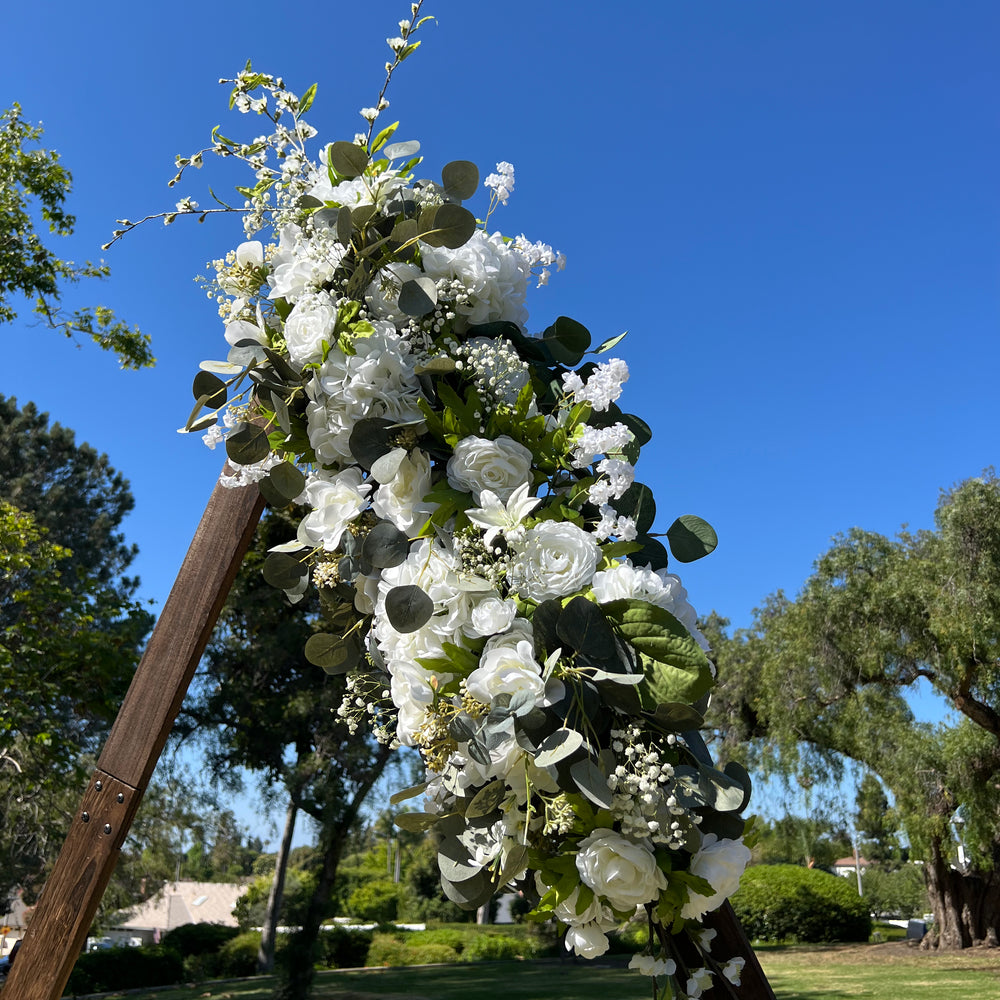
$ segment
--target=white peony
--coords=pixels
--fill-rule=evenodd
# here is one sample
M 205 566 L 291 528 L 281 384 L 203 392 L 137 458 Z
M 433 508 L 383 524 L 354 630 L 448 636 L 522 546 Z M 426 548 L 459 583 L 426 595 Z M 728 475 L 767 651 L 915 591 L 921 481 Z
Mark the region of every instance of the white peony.
M 539 602 L 552 598 L 566 596 L 590 584 L 601 556 L 600 549 L 593 535 L 569 522 L 545 521 L 528 530 L 509 568 L 508 577 L 511 588 L 527 599 Z
M 307 484 L 305 492 L 312 510 L 300 523 L 298 530 L 298 541 L 310 547 L 321 547 L 328 551 L 336 549 L 344 530 L 368 504 L 367 495 L 371 487 L 362 481 L 362 472 L 356 468 L 350 468 L 329 478 L 320 475 L 312 476 Z
M 653 853 L 645 844 L 632 841 L 607 828 L 598 828 L 580 842 L 576 859 L 576 865 L 582 881 L 610 903 L 616 910 L 629 911 L 656 898 L 660 890 L 666 888 L 667 882 L 663 873 L 657 866 Z
M 700 919 L 705 913 L 715 910 L 738 889 L 741 876 L 751 857 L 751 852 L 741 840 L 719 839 L 711 833 L 705 836 L 700 847 L 691 859 L 690 872 L 707 880 L 716 891 L 712 896 L 704 896 L 689 890 L 689 899 L 680 912 L 682 918 Z
M 495 440 L 472 436 L 459 440 L 447 465 L 447 481 L 454 489 L 472 494 L 477 503 L 481 503 L 481 497 L 487 490 L 505 504 L 518 487 L 530 485 L 533 456 L 531 451 L 508 436 L 502 434 Z

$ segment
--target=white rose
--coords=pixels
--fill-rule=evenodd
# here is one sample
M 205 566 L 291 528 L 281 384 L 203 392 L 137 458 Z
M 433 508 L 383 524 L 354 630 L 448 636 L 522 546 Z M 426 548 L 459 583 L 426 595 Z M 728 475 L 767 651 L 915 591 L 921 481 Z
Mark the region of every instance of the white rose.
M 467 678 L 467 687 L 470 695 L 480 702 L 491 704 L 498 695 L 505 693 L 511 695 L 520 690 L 528 690 L 537 701 L 544 694 L 544 684 L 541 674 L 541 666 L 535 661 L 532 645 L 526 641 L 520 641 L 515 648 L 501 646 L 484 653 L 477 668 Z
M 643 844 L 634 842 L 607 828 L 598 828 L 580 842 L 576 859 L 576 865 L 582 881 L 610 903 L 616 910 L 629 911 L 656 898 L 660 890 L 666 888 L 667 882 L 663 872 L 658 868 L 651 850 Z
M 391 481 L 380 486 L 373 497 L 372 508 L 379 517 L 391 521 L 402 533 L 409 533 L 414 526 L 419 512 L 425 517 L 435 508 L 436 504 L 422 504 L 423 497 L 431 488 L 431 477 L 430 458 L 417 448 L 409 455 L 402 458 Z
M 370 486 L 362 481 L 362 472 L 355 467 L 338 474 L 331 479 L 316 476 L 308 483 L 305 491 L 309 502 L 313 509 L 300 523 L 297 535 L 299 541 L 311 548 L 319 546 L 328 551 L 336 549 L 345 528 L 367 505 L 367 496 Z
M 532 622 L 524 618 L 515 618 L 509 627 L 504 633 L 491 636 L 487 641 L 484 647 L 484 653 L 494 649 L 507 647 L 516 648 L 520 642 L 524 641 L 528 642 L 534 652 L 534 632 Z
M 473 635 L 480 637 L 486 637 L 505 632 L 512 624 L 516 616 L 516 604 L 512 599 L 504 600 L 495 594 L 490 594 L 476 604 L 472 610 L 470 622 L 470 630 Z
M 593 535 L 569 522 L 545 521 L 528 530 L 508 572 L 509 585 L 523 597 L 539 602 L 552 598 L 566 596 L 587 586 L 592 580 L 601 555 L 599 547 Z
M 330 342 L 337 318 L 337 311 L 329 297 L 323 294 L 300 298 L 285 321 L 284 333 L 289 356 L 293 363 L 302 364 L 312 361 L 318 361 L 322 355 L 322 345 L 324 341 Z
M 447 480 L 454 489 L 472 494 L 478 504 L 483 490 L 489 490 L 505 503 L 517 488 L 531 483 L 531 469 L 533 458 L 531 451 L 508 436 L 502 435 L 495 440 L 471 436 L 459 440 L 447 465 Z
M 434 692 L 429 683 L 430 675 L 417 665 L 404 661 L 392 664 L 390 689 L 393 702 L 398 709 L 397 736 L 404 745 L 413 745 L 413 736 L 426 720 L 426 712 L 433 701 Z
M 590 904 L 579 913 L 577 911 L 579 896 L 579 886 L 573 890 L 571 894 L 562 901 L 556 904 L 553 910 L 554 916 L 564 924 L 571 925 L 587 924 L 600 919 L 604 916 L 600 901 L 595 895 L 592 899 Z
M 741 840 L 719 839 L 711 833 L 705 836 L 700 847 L 691 859 L 690 872 L 707 880 L 715 890 L 714 894 L 708 897 L 689 891 L 689 900 L 681 910 L 681 918 L 699 919 L 707 912 L 715 910 L 738 889 L 741 876 L 751 857 L 751 852 Z
M 565 942 L 567 950 L 573 950 L 577 955 L 588 959 L 592 959 L 604 954 L 608 950 L 609 942 L 606 934 L 596 920 L 586 924 L 572 925 L 567 928 Z

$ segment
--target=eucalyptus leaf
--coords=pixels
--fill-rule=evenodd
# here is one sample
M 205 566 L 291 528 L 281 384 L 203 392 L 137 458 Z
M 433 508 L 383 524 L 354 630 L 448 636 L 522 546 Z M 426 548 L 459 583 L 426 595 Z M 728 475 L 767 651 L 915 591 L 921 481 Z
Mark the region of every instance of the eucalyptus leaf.
M 393 446 L 390 442 L 391 429 L 396 425 L 390 419 L 379 417 L 361 419 L 356 422 L 349 438 L 348 446 L 357 463 L 367 470 L 382 456 L 392 450 Z
M 702 764 L 697 767 L 686 765 L 677 765 L 674 770 L 674 776 L 677 798 L 689 805 L 706 806 L 719 812 L 735 812 L 742 808 L 746 797 L 745 788 L 739 780 L 717 769 Z
M 341 206 L 338 211 L 336 223 L 337 236 L 340 243 L 347 247 L 350 242 L 354 226 L 351 210 L 348 206 Z
M 655 519 L 656 509 L 654 496 L 650 488 L 641 483 L 633 482 L 621 497 L 610 501 L 611 505 L 615 511 L 621 515 L 633 518 L 636 522 L 637 531 L 641 534 L 647 533 L 652 526 Z
M 556 361 L 570 367 L 577 365 L 583 357 L 591 343 L 591 336 L 586 327 L 569 317 L 559 316 L 554 323 L 543 332 L 542 339 Z
M 526 689 L 519 689 L 513 693 L 507 707 L 510 714 L 519 717 L 526 715 L 531 711 L 535 704 L 536 696 L 530 691 Z
M 559 728 L 539 744 L 535 759 L 536 766 L 541 767 L 551 766 L 568 757 L 581 747 L 584 741 L 583 735 L 573 729 Z
M 265 559 L 262 569 L 262 576 L 269 585 L 280 590 L 293 590 L 300 584 L 303 578 L 308 575 L 308 568 L 304 562 L 290 554 L 282 552 L 271 552 Z
M 492 764 L 492 760 L 488 751 L 477 739 L 469 740 L 468 747 L 468 755 L 478 763 L 488 767 Z
M 640 549 L 631 553 L 629 557 L 634 566 L 648 566 L 654 571 L 667 568 L 669 564 L 669 557 L 666 549 L 658 539 L 648 534 L 640 534 L 635 540 L 641 545 Z
M 718 546 L 718 536 L 712 527 L 703 519 L 694 515 L 682 515 L 676 519 L 667 531 L 667 536 L 671 552 L 679 562 L 691 562 L 710 554 Z
M 277 494 L 282 498 L 285 504 L 290 503 L 300 496 L 305 488 L 306 480 L 300 469 L 292 463 L 286 461 L 272 467 L 266 480 Z
M 192 389 L 195 400 L 205 395 L 209 398 L 203 403 L 211 409 L 216 410 L 225 405 L 227 398 L 227 390 L 226 383 L 216 375 L 210 372 L 202 370 L 195 375 Z
M 657 705 L 653 711 L 647 714 L 650 723 L 663 731 L 671 733 L 682 733 L 689 730 L 699 730 L 704 724 L 704 717 L 690 705 L 682 702 L 664 702 Z
M 385 146 L 381 153 L 389 160 L 410 158 L 420 151 L 420 142 L 416 140 L 409 140 L 395 142 Z
M 601 808 L 610 809 L 612 805 L 612 794 L 605 776 L 588 756 L 572 765 L 570 769 L 570 774 L 578 789 L 592 802 Z
M 440 817 L 436 814 L 431 814 L 419 812 L 404 812 L 396 815 L 393 821 L 396 826 L 405 831 L 417 833 L 422 833 L 433 827 Z
M 627 336 L 628 331 L 623 332 L 623 333 L 610 338 L 602 342 L 598 347 L 594 349 L 593 353 L 598 354 L 604 353 L 612 349 Z
M 301 377 L 282 355 L 278 352 L 265 346 L 263 350 L 266 357 L 273 369 L 276 376 L 286 382 L 296 383 L 301 381 Z
M 322 668 L 327 674 L 342 674 L 358 666 L 363 656 L 363 644 L 357 633 L 353 632 L 347 636 L 341 637 L 326 633 L 316 633 L 307 640 L 304 651 L 307 661 Z
M 579 596 L 572 599 L 561 611 L 556 624 L 556 634 L 562 646 L 585 653 L 589 659 L 604 663 L 617 663 L 618 657 L 614 634 L 604 614 L 598 605 L 584 597 Z
M 527 867 L 529 858 L 529 851 L 526 845 L 514 843 L 503 855 L 502 864 L 496 884 L 501 886 L 506 884 L 516 877 Z
M 479 170 L 475 163 L 465 160 L 456 160 L 448 163 L 442 169 L 442 184 L 448 197 L 453 199 L 464 200 L 470 198 L 477 192 L 479 184 Z
M 421 238 L 424 242 L 436 247 L 442 246 L 451 249 L 457 249 L 465 245 L 477 227 L 476 217 L 461 205 L 446 203 L 437 208 L 430 226 L 425 227 Z
M 255 424 L 245 424 L 226 439 L 226 449 L 229 459 L 233 462 L 240 465 L 250 465 L 264 460 L 270 452 L 270 446 L 267 435 L 263 428 Z
M 383 569 L 395 567 L 404 562 L 409 550 L 409 541 L 406 535 L 400 531 L 389 521 L 379 521 L 365 536 L 362 546 L 362 555 L 374 568 Z
M 491 782 L 479 790 L 466 807 L 465 816 L 469 819 L 487 815 L 497 810 L 505 798 L 507 791 L 505 782 L 500 778 Z
M 456 716 L 449 724 L 448 729 L 449 735 L 457 742 L 461 743 L 473 740 L 475 736 L 475 732 L 470 725 L 468 720 L 461 716 Z
M 396 223 L 391 233 L 390 238 L 392 242 L 401 244 L 416 239 L 419 235 L 419 228 L 416 220 L 407 218 L 408 219 L 402 219 Z
M 218 420 L 218 414 L 213 411 L 191 422 L 187 427 L 180 429 L 183 432 L 196 432 L 204 430 L 216 424 Z
M 349 179 L 356 177 L 363 173 L 368 166 L 369 160 L 367 152 L 361 147 L 352 142 L 342 141 L 336 141 L 329 148 L 329 162 L 337 173 Z
M 434 601 L 417 585 L 405 585 L 392 588 L 388 593 L 385 600 L 385 610 L 390 623 L 397 632 L 408 633 L 416 631 L 429 621 L 434 611 Z
M 423 316 L 433 311 L 437 303 L 437 291 L 435 283 L 431 278 L 426 276 L 406 281 L 401 286 L 398 302 L 400 310 L 410 316 L 418 317 Z
M 468 910 L 474 910 L 490 900 L 495 890 L 496 886 L 484 871 L 480 870 L 473 878 L 458 882 L 452 881 L 443 876 L 441 880 L 442 889 L 446 896 L 462 908 Z
M 422 794 L 427 789 L 427 781 L 414 786 L 399 790 L 391 795 L 389 801 L 394 805 Z
M 749 803 L 752 793 L 752 781 L 750 776 L 746 769 L 737 761 L 729 761 L 724 768 L 724 773 L 731 778 L 739 782 L 744 792 L 744 797 L 742 802 L 736 811 L 741 811 Z
M 546 655 L 554 651 L 560 644 L 557 632 L 557 624 L 562 613 L 562 603 L 555 598 L 544 601 L 538 605 L 532 618 L 533 636 L 536 651 L 541 655 Z

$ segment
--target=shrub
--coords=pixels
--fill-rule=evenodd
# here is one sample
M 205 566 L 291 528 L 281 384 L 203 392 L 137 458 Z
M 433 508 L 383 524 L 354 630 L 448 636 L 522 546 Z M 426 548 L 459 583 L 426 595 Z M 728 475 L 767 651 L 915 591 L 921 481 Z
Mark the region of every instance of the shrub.
M 732 904 L 749 937 L 766 941 L 830 942 L 834 941 L 867 942 L 871 932 L 871 921 L 865 901 L 850 881 L 818 870 L 789 865 L 763 865 L 750 868 L 744 873 L 739 890 L 732 898 Z
M 399 887 L 392 882 L 385 880 L 373 880 L 360 885 L 350 894 L 347 904 L 348 912 L 354 917 L 360 920 L 369 920 L 379 922 L 391 921 L 396 919 L 399 907 Z
M 869 910 L 878 916 L 888 916 L 904 918 L 919 917 L 929 909 L 929 904 L 924 877 L 920 866 L 908 864 L 892 872 L 881 867 L 870 867 L 862 877 L 865 896 Z
M 368 953 L 366 965 L 371 966 L 406 966 L 458 961 L 458 955 L 455 949 L 442 944 L 411 945 L 395 935 L 376 933 Z
M 163 937 L 161 944 L 178 952 L 182 957 L 202 955 L 217 952 L 228 941 L 237 936 L 239 932 L 238 928 L 209 923 L 190 923 L 172 929 Z
M 170 985 L 180 982 L 183 976 L 183 965 L 181 955 L 173 949 L 158 945 L 143 948 L 120 947 L 84 954 L 79 957 L 70 976 L 67 986 L 67 993 L 80 994 Z
M 534 942 L 526 937 L 516 937 L 508 934 L 478 933 L 467 945 L 462 954 L 462 961 L 484 961 L 507 960 L 535 957 Z
M 408 940 L 417 945 L 431 944 L 444 945 L 453 949 L 460 956 L 469 942 L 478 930 L 473 924 L 469 928 L 456 928 L 444 927 L 412 932 Z
M 365 966 L 373 938 L 372 932 L 358 929 L 350 929 L 335 925 L 324 927 L 319 935 L 322 948 L 322 960 L 328 968 L 356 968 Z
M 215 974 L 221 977 L 241 977 L 254 975 L 257 970 L 257 958 L 261 940 L 261 933 L 253 931 L 248 931 L 233 937 L 222 946 L 218 953 L 218 966 Z

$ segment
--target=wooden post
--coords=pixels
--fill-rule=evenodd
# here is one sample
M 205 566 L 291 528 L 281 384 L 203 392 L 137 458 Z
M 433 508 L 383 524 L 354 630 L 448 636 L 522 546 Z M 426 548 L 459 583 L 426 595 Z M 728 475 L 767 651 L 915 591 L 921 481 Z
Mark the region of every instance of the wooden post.
M 230 490 L 217 484 L 124 700 L 63 847 L 45 887 L 3 991 L 3 1000 L 58 1000 L 81 950 L 141 799 L 260 518 L 264 503 L 255 485 Z

